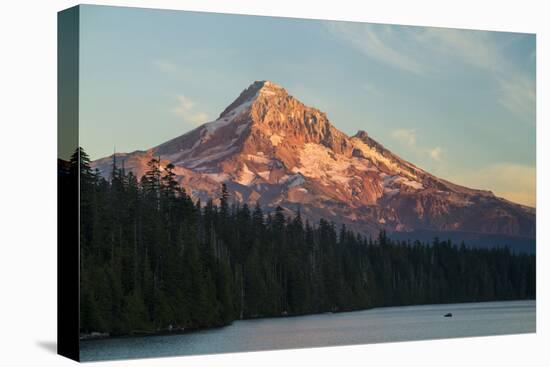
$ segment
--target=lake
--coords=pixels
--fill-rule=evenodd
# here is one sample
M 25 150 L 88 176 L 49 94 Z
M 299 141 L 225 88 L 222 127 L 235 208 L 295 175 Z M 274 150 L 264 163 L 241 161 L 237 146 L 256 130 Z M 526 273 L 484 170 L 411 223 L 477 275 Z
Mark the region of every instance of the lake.
M 533 333 L 536 329 L 536 308 L 535 301 L 507 301 L 505 302 L 491 302 L 378 308 L 363 311 L 278 318 L 272 318 L 236 321 L 231 325 L 226 327 L 183 334 L 136 337 L 115 338 L 81 341 L 81 361 L 88 361 L 221 353 L 345 345 L 418 340 L 525 333 Z M 453 313 L 452 317 L 442 317 L 447 313 Z

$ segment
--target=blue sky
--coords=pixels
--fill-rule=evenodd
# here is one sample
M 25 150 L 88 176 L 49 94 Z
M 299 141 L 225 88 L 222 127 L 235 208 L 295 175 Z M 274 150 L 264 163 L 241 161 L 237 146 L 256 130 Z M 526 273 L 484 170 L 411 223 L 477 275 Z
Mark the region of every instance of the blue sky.
M 325 111 L 335 126 L 351 136 L 360 129 L 405 159 L 443 178 L 472 187 L 489 189 L 509 200 L 535 206 L 535 35 L 526 34 L 385 25 L 113 7 L 83 6 L 81 14 L 80 77 L 80 143 L 94 159 L 111 154 L 114 147 L 121 152 L 150 148 L 215 118 L 244 89 L 255 80 L 273 80 L 305 103 Z

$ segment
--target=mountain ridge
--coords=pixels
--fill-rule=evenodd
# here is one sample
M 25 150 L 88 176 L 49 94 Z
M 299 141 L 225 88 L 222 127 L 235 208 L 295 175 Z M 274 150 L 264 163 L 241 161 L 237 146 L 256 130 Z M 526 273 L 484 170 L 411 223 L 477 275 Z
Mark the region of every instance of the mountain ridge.
M 487 234 L 535 237 L 535 216 L 534 209 L 497 197 L 491 191 L 468 188 L 437 177 L 396 155 L 361 130 L 351 137 L 332 125 L 325 113 L 315 108 L 307 106 L 291 95 L 282 87 L 270 81 L 256 81 L 243 91 L 214 121 L 206 123 L 182 135 L 147 150 L 117 154 L 125 163 L 126 169 L 131 170 L 139 177 L 145 172 L 147 160 L 160 155 L 162 166 L 173 162 L 178 180 L 194 198 L 206 199 L 216 197 L 221 183 L 225 182 L 236 202 L 252 204 L 258 202 L 269 210 L 279 205 L 288 211 L 300 208 L 307 220 L 315 221 L 324 218 L 349 227 L 361 233 L 372 234 L 383 228 L 391 232 L 409 232 L 420 230 L 477 232 Z M 111 171 L 112 160 L 111 156 L 94 161 L 93 165 L 106 177 Z

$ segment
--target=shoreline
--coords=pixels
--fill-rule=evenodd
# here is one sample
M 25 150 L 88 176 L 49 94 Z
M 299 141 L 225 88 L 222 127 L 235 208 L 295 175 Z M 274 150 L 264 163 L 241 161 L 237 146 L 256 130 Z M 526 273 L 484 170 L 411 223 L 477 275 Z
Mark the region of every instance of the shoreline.
M 231 325 L 237 321 L 263 320 L 311 316 L 329 314 L 335 314 L 359 312 L 380 309 L 400 308 L 426 306 L 437 306 L 471 304 L 475 303 L 478 304 L 527 301 L 534 301 L 536 306 L 536 298 L 527 298 L 525 299 L 491 300 L 487 301 L 455 302 L 433 303 L 400 305 L 382 306 L 378 306 L 353 310 L 333 311 L 328 311 L 313 313 L 282 315 L 275 315 L 245 318 L 241 319 L 236 319 L 224 325 L 214 326 L 210 327 L 175 329 L 174 331 L 164 330 L 165 331 L 138 332 L 129 334 L 113 335 L 109 335 L 109 333 L 98 333 L 98 336 L 89 336 L 95 333 L 85 334 L 79 337 L 79 343 L 113 339 L 119 339 L 160 336 L 189 334 L 204 331 L 221 329 Z

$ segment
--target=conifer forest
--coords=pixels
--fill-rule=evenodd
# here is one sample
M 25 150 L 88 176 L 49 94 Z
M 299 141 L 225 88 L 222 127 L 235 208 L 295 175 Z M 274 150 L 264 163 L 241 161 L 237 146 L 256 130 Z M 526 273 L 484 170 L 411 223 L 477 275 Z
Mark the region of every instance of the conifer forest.
M 110 178 L 105 178 L 92 168 L 87 154 L 80 147 L 74 154 L 61 180 L 79 180 L 80 190 L 80 330 L 82 334 L 98 332 L 114 335 L 142 334 L 223 326 L 239 319 L 360 310 L 374 307 L 526 299 L 535 299 L 535 255 L 515 253 L 506 248 L 478 249 L 436 238 L 430 243 L 392 240 L 383 230 L 373 238 L 360 235 L 322 219 L 317 224 L 304 220 L 299 211 L 290 214 L 281 208 L 262 208 L 260 204 L 249 206 L 232 199 L 224 185 L 220 185 L 219 195 L 206 202 L 194 201 L 175 179 L 174 166 L 161 167 L 159 159 L 152 159 L 144 176 L 138 177 L 114 163 Z

